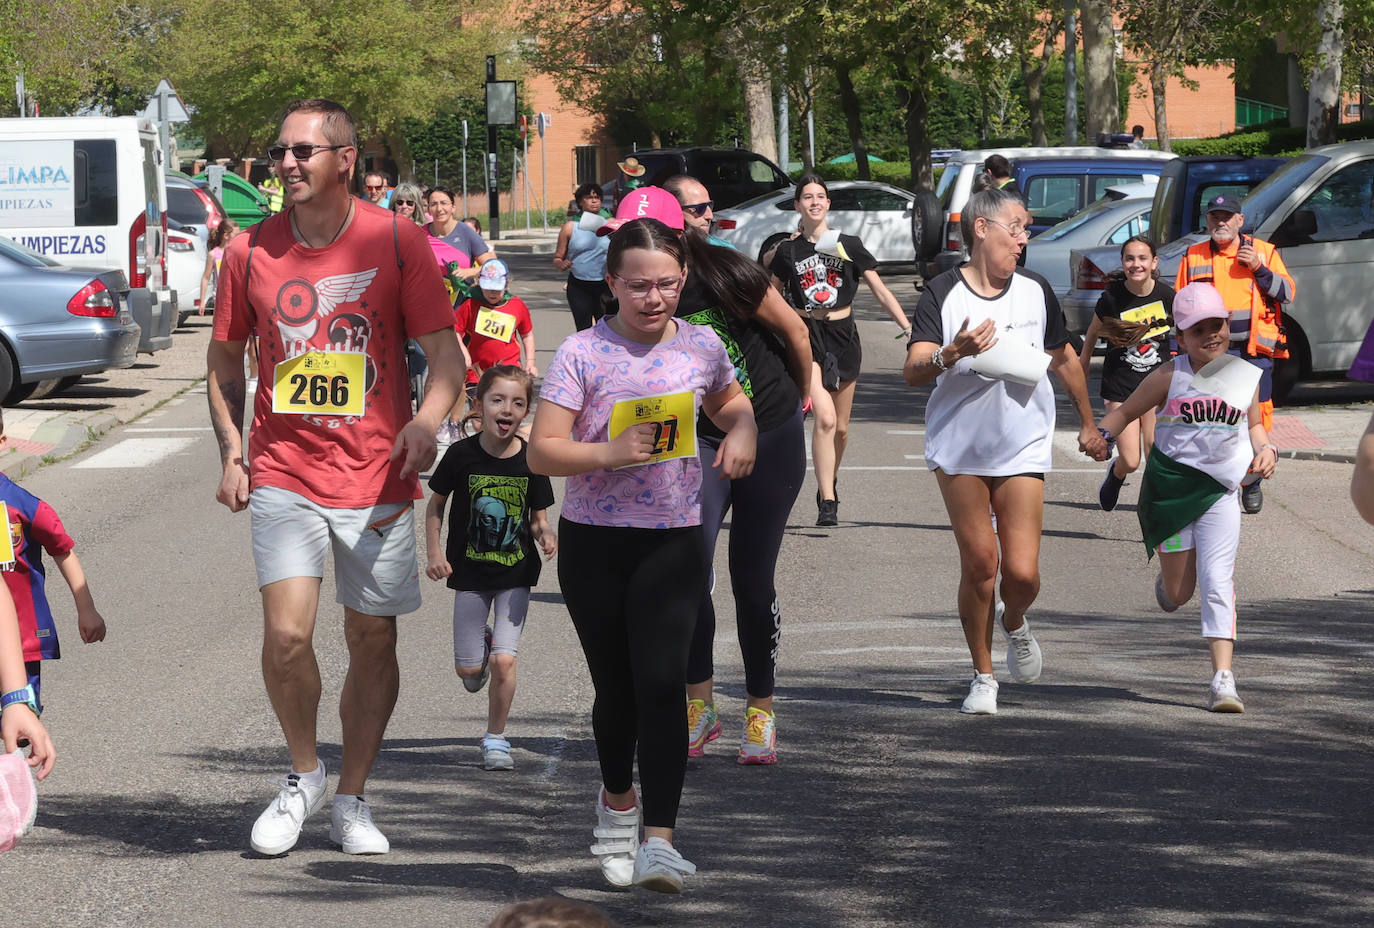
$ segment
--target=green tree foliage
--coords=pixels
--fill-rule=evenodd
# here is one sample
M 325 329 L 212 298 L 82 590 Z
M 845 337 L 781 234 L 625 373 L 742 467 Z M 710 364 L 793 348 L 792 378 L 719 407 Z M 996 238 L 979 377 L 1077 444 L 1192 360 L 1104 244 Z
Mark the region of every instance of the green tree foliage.
M 38 105 L 41 115 L 68 115 L 88 100 L 108 75 L 106 63 L 117 47 L 119 31 L 114 0 L 0 0 L 0 69 L 6 77 L 5 84 L 17 73 L 24 72 L 27 98 Z M 18 115 L 18 103 L 14 94 L 7 91 L 0 106 L 0 115 Z

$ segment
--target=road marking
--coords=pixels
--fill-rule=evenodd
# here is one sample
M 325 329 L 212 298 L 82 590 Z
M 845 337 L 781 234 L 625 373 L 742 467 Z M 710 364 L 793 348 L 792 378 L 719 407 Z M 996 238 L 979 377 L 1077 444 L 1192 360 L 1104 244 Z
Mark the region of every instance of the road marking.
M 168 432 L 212 432 L 213 428 L 209 426 L 181 427 L 172 427 L 132 427 L 124 430 L 129 433 Z
M 918 454 L 904 454 L 903 457 L 907 460 L 924 460 L 925 458 L 924 454 L 916 455 Z
M 818 655 L 837 656 L 864 653 L 895 652 L 903 652 L 903 653 L 928 651 L 929 648 L 917 646 L 872 646 L 868 647 L 843 648 L 820 650 L 813 650 L 807 653 Z M 969 659 L 965 656 L 957 658 L 931 659 L 913 661 L 912 663 L 923 664 L 929 664 L 966 663 Z
M 113 446 L 73 465 L 74 469 L 96 469 L 137 468 L 149 466 L 192 445 L 197 439 L 189 437 L 143 438 L 124 439 Z
M 890 435 L 924 436 L 925 432 L 925 429 L 889 429 L 885 432 Z

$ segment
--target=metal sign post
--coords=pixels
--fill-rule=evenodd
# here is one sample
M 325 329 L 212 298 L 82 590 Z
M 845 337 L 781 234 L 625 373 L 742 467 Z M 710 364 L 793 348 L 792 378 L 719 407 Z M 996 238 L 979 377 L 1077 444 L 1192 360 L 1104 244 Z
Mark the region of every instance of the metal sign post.
M 172 160 L 170 124 L 174 122 L 183 123 L 188 122 L 190 118 L 189 113 L 169 80 L 164 78 L 160 80 L 153 93 L 143 115 L 156 121 L 158 125 L 160 146 L 162 151 L 164 169 L 173 169 L 177 167 Z
M 487 56 L 485 95 L 487 125 L 488 187 L 489 221 L 492 241 L 500 239 L 498 157 L 497 144 L 498 125 L 516 125 L 516 83 L 512 81 L 496 81 L 496 56 Z
M 468 120 L 464 119 L 462 121 L 462 184 L 463 200 L 464 204 L 463 209 L 465 214 L 469 211 L 468 196 L 467 155 L 467 148 L 469 136 Z
M 522 158 L 521 162 L 524 176 L 526 230 L 530 229 L 530 211 L 531 207 L 530 186 L 528 174 L 528 149 L 529 151 L 527 117 L 521 115 L 520 120 L 520 132 L 522 148 Z
M 551 118 L 548 114 L 540 112 L 538 116 L 538 132 L 540 140 L 541 162 L 541 220 L 543 231 L 548 232 L 547 197 L 547 153 L 545 137 L 545 128 L 551 124 Z
M 24 72 L 21 70 L 17 75 L 15 81 L 15 89 L 18 103 L 19 117 L 23 118 L 27 116 L 26 107 L 26 100 L 25 79 Z

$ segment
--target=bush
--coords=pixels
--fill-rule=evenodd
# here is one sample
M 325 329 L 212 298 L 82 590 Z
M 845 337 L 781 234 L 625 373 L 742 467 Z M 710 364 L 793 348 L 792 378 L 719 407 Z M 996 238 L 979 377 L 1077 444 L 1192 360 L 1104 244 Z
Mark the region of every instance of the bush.
M 1291 127 L 1276 119 L 1259 127 L 1250 127 L 1227 135 L 1204 139 L 1183 139 L 1173 143 L 1172 150 L 1180 156 L 1201 155 L 1211 156 L 1232 154 L 1249 157 L 1290 155 L 1300 153 L 1306 149 L 1306 127 Z M 1337 129 L 1337 140 L 1342 141 L 1374 137 L 1374 119 L 1342 124 Z
M 873 181 L 886 183 L 904 189 L 910 189 L 910 181 L 911 167 L 909 161 L 891 161 L 877 162 L 869 161 L 870 174 Z M 819 164 L 815 166 L 816 173 L 828 181 L 850 181 L 857 180 L 857 165 L 853 162 L 835 164 Z M 943 168 L 940 164 L 933 168 L 934 181 L 937 183 Z M 792 176 L 795 181 L 800 175 L 799 171 Z

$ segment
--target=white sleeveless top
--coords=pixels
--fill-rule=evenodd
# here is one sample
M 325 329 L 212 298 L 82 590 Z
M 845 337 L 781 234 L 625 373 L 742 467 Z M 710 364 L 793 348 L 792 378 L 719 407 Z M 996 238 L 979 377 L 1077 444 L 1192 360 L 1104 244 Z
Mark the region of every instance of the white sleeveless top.
M 1196 389 L 1193 384 L 1194 372 L 1187 355 L 1176 356 L 1169 391 L 1164 407 L 1157 415 L 1155 431 L 1155 446 L 1173 460 L 1205 472 L 1232 492 L 1245 476 L 1254 456 L 1249 436 L 1248 409 L 1235 409 L 1217 395 Z

